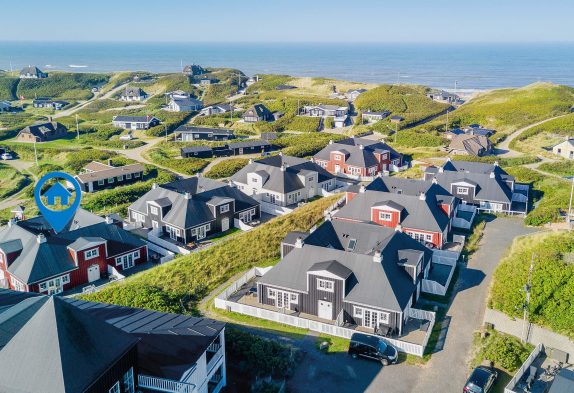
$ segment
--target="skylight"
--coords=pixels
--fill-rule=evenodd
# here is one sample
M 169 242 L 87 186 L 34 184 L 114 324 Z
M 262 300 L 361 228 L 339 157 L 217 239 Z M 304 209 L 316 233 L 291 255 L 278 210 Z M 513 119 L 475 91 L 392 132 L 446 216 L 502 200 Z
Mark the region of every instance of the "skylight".
M 356 245 L 357 240 L 355 239 L 350 239 L 349 242 L 347 249 L 349 251 L 353 251 Z

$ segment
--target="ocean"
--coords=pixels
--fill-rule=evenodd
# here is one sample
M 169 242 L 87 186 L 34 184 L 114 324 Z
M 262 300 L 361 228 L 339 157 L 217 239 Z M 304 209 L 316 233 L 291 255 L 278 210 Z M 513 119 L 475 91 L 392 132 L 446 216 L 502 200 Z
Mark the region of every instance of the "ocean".
M 249 75 L 260 73 L 286 74 L 296 76 L 325 77 L 372 83 L 405 83 L 422 84 L 439 88 L 454 89 L 467 90 L 522 86 L 538 81 L 545 81 L 574 86 L 574 43 L 496 44 L 430 44 L 344 43 L 338 44 L 300 43 L 114 43 L 0 42 L 0 69 L 16 70 L 28 65 L 36 65 L 45 71 L 60 70 L 80 72 L 100 72 L 130 70 L 143 70 L 157 72 L 176 72 L 181 70 L 181 64 L 195 63 L 204 66 L 237 68 Z

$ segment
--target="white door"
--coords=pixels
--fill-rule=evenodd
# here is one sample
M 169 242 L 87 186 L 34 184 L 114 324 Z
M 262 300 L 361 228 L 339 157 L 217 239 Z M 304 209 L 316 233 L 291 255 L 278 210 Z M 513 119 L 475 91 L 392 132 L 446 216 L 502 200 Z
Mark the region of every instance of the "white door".
M 363 321 L 363 326 L 371 328 L 376 329 L 378 325 L 378 319 L 379 313 L 368 310 L 364 310 Z
M 318 317 L 323 319 L 332 320 L 333 320 L 333 318 L 332 303 L 327 301 L 319 300 L 318 305 Z
M 290 309 L 289 297 L 289 293 L 278 291 L 277 292 L 277 307 L 279 308 L 283 308 Z
M 228 230 L 229 230 L 229 219 L 230 218 L 226 217 L 222 219 L 221 226 L 221 231 L 224 232 Z
M 206 232 L 205 227 L 202 226 L 197 228 L 197 240 L 202 239 L 206 237 Z
M 99 265 L 95 264 L 88 267 L 88 280 L 90 283 L 95 281 L 99 279 L 100 277 L 100 270 Z
M 335 167 L 335 173 L 339 173 L 341 168 L 340 169 L 340 165 L 338 164 L 336 164 Z
M 158 229 L 159 227 L 159 226 L 158 222 L 154 220 L 153 222 L 152 220 L 152 229 Z

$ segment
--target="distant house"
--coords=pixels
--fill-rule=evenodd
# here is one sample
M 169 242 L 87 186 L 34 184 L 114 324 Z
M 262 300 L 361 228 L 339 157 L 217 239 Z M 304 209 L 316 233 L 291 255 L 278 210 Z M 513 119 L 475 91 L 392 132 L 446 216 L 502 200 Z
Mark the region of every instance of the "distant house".
M 175 90 L 177 91 L 166 92 L 165 95 L 166 96 L 170 99 L 182 99 L 189 98 L 191 97 L 190 93 L 180 90 Z
M 101 303 L 89 302 L 73 298 L 30 294 L 0 289 L 0 317 L 3 326 L 0 347 L 0 362 L 3 366 L 0 372 L 0 390 L 7 392 L 32 393 L 62 393 L 66 392 L 89 393 L 181 392 L 192 393 L 201 392 L 218 393 L 226 386 L 225 323 L 213 320 Z
M 174 141 L 185 142 L 197 140 L 201 140 L 220 141 L 233 139 L 235 138 L 234 131 L 230 129 L 214 128 L 190 126 L 185 126 L 185 125 L 177 128 L 174 132 Z
M 273 115 L 265 105 L 261 104 L 255 104 L 245 111 L 243 115 L 244 122 L 252 123 L 260 121 L 273 121 Z
M 382 142 L 363 138 L 353 137 L 336 142 L 331 141 L 328 145 L 314 156 L 315 162 L 332 174 L 347 177 L 361 178 L 375 176 L 385 171 L 398 171 L 404 165 L 403 160 L 403 156 L 387 145 Z
M 140 164 L 133 164 L 114 167 L 109 159 L 107 164 L 93 161 L 84 167 L 81 174 L 75 176 L 83 192 L 94 192 L 102 189 L 113 188 L 120 185 L 129 184 L 143 179 L 144 166 Z
M 254 75 L 256 76 L 249 77 L 245 84 L 247 87 L 259 81 L 259 79 L 258 75 Z
M 127 87 L 121 94 L 120 96 L 120 100 L 123 101 L 132 102 L 136 102 L 143 101 L 148 98 L 148 96 L 146 92 L 142 89 L 138 87 Z
M 11 103 L 8 101 L 0 101 L 0 112 L 9 112 L 13 110 Z
M 23 129 L 19 132 L 17 136 L 17 140 L 21 142 L 45 142 L 65 137 L 67 134 L 67 129 L 61 124 L 53 121 L 51 122 L 41 123 L 28 126 Z
M 234 219 L 238 219 L 246 223 L 254 220 L 260 217 L 259 203 L 228 184 L 201 177 L 192 177 L 159 186 L 154 185 L 151 190 L 129 206 L 128 211 L 129 220 L 153 231 L 158 236 L 166 236 L 177 242 L 184 244 L 200 240 L 208 236 L 226 231 L 235 226 Z
M 181 149 L 181 156 L 184 158 L 211 158 L 214 156 L 214 152 L 212 148 L 208 146 L 193 146 L 189 147 L 185 147 Z
M 286 90 L 290 90 L 298 88 L 295 86 L 282 84 L 275 87 L 275 90 L 281 91 Z
M 231 155 L 256 154 L 270 151 L 274 149 L 273 145 L 266 141 L 250 140 L 245 141 L 232 143 L 228 145 L 229 150 L 231 151 Z
M 567 136 L 565 140 L 551 147 L 554 154 L 570 160 L 574 159 L 574 138 L 573 138 Z
M 478 135 L 488 137 L 492 136 L 496 131 L 492 129 L 485 128 L 480 125 L 476 124 L 472 124 L 467 127 L 464 128 L 464 132 L 470 135 Z
M 194 98 L 174 98 L 172 97 L 168 105 L 168 110 L 174 112 L 185 112 L 196 111 L 200 110 L 203 106 L 203 102 Z
M 364 111 L 366 112 L 362 112 L 362 120 L 367 122 L 372 123 L 383 120 L 384 119 L 390 115 L 390 112 L 386 111 L 375 112 L 373 111 Z
M 192 76 L 199 75 L 203 74 L 207 72 L 204 68 L 199 65 L 193 64 L 189 65 L 186 65 L 183 69 L 182 71 L 184 75 L 191 77 Z
M 209 106 L 205 108 L 204 108 L 200 111 L 200 115 L 205 116 L 214 115 L 235 111 L 236 109 L 233 105 L 227 104 L 218 104 L 216 105 Z
M 119 115 L 113 117 L 112 123 L 114 126 L 128 130 L 144 130 L 159 125 L 160 121 L 156 118 L 152 116 L 123 116 Z
M 367 91 L 367 89 L 361 88 L 359 89 L 352 89 L 348 90 L 345 94 L 345 96 L 349 101 L 353 101 L 361 94 Z
M 213 84 L 215 84 L 219 82 L 219 80 L 215 78 L 201 78 L 199 81 L 199 85 L 203 86 L 207 86 Z
M 23 68 L 20 73 L 19 78 L 24 79 L 38 79 L 47 78 L 48 74 L 43 72 L 38 68 L 35 66 L 29 66 L 24 68 Z
M 441 167 L 428 167 L 424 174 L 424 180 L 435 180 L 440 185 L 465 203 L 477 206 L 478 210 L 490 212 L 513 213 L 521 213 L 525 214 L 528 210 L 528 203 L 529 185 L 516 182 L 515 178 L 504 171 L 497 163 L 491 164 L 462 161 L 452 161 L 448 158 L 446 163 Z
M 322 190 L 330 191 L 336 188 L 336 178 L 318 165 L 309 160 L 280 154 L 251 162 L 231 177 L 231 181 L 244 193 L 258 200 L 281 206 L 288 206 L 322 195 Z
M 449 153 L 457 155 L 467 155 L 479 157 L 491 154 L 492 150 L 492 145 L 490 141 L 487 137 L 479 135 L 471 135 L 464 134 L 453 136 L 448 147 Z
M 452 104 L 457 103 L 460 101 L 460 97 L 457 95 L 443 90 L 439 90 L 437 91 L 432 91 L 427 94 L 427 97 L 437 102 Z
M 264 132 L 260 134 L 261 139 L 266 141 L 270 141 L 275 140 L 279 137 L 278 133 L 274 132 Z
M 62 100 L 52 100 L 48 98 L 35 98 L 32 103 L 34 108 L 50 108 L 56 110 L 60 110 L 64 108 L 66 106 L 70 103 Z
M 303 107 L 301 115 L 315 117 L 340 117 L 348 115 L 348 107 L 344 106 L 330 105 L 307 105 Z
M 9 288 L 19 291 L 45 293 L 49 295 L 57 294 L 75 287 L 95 281 L 108 276 L 108 267 L 113 267 L 119 271 L 126 270 L 148 260 L 146 243 L 116 225 L 111 220 L 107 220 L 79 208 L 69 224 L 61 231 L 56 233 L 42 215 L 21 221 L 10 220 L 8 225 L 0 230 L 0 253 L 3 262 L 0 267 L 1 278 L 7 281 Z

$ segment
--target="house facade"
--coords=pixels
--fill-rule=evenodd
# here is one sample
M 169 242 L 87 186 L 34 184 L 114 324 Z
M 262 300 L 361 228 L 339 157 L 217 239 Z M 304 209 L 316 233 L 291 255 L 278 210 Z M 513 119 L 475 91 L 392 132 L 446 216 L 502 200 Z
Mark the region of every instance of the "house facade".
M 168 105 L 167 110 L 174 112 L 184 112 L 197 111 L 203 108 L 203 102 L 199 100 L 190 97 L 186 98 L 176 98 L 172 97 Z
M 200 111 L 200 115 L 205 116 L 207 116 L 221 114 L 235 111 L 236 109 L 233 105 L 227 104 L 220 104 L 216 105 L 212 105 L 204 108 Z
M 244 112 L 243 117 L 244 122 L 251 123 L 262 121 L 273 121 L 273 115 L 265 105 L 261 104 L 255 104 L 249 108 Z
M 461 161 L 453 161 L 448 158 L 446 163 L 441 167 L 428 167 L 424 174 L 424 180 L 434 180 L 453 195 L 465 203 L 477 206 L 478 210 L 497 213 L 526 214 L 528 210 L 529 185 L 516 182 L 514 177 L 505 172 L 497 163 L 491 164 Z
M 143 101 L 148 98 L 148 94 L 142 89 L 138 87 L 128 87 L 121 93 L 120 97 L 120 101 L 133 102 L 139 102 Z
M 39 295 L 26 297 L 10 290 L 0 290 L 0 300 L 3 305 L 0 315 L 3 324 L 15 328 L 2 331 L 0 343 L 0 360 L 5 365 L 0 372 L 0 390 L 8 392 L 34 393 L 41 392 L 118 393 L 154 392 L 175 393 L 218 393 L 226 384 L 225 351 L 225 324 L 212 320 L 79 300 Z M 27 370 L 26 376 L 17 370 Z
M 314 117 L 342 117 L 348 115 L 348 107 L 344 106 L 330 105 L 324 105 L 307 105 L 303 107 L 301 115 L 309 116 Z
M 160 124 L 160 120 L 152 116 L 123 116 L 119 115 L 112 118 L 112 124 L 117 127 L 127 130 L 145 130 Z
M 371 333 L 388 332 L 400 336 L 408 316 L 408 310 L 416 304 L 421 291 L 421 280 L 429 275 L 432 253 L 427 248 L 399 231 L 370 224 L 327 221 L 306 237 L 298 235 L 294 241 L 288 237 L 283 243 L 287 250 L 280 262 L 257 282 L 257 297 L 260 304 L 275 308 L 299 312 L 301 317 L 309 315 L 327 323 L 334 323 L 340 326 L 359 326 Z
M 26 127 L 19 132 L 16 139 L 20 142 L 45 142 L 65 137 L 67 134 L 67 129 L 61 124 L 57 122 L 51 121 L 50 122 L 31 125 Z
M 383 172 L 398 171 L 404 166 L 403 156 L 382 142 L 361 138 L 353 137 L 336 142 L 332 142 L 314 156 L 314 161 L 329 172 L 338 176 L 348 176 L 360 179 L 364 177 L 373 177 Z
M 336 178 L 316 164 L 308 160 L 289 156 L 277 155 L 252 162 L 232 176 L 231 180 L 236 187 L 246 194 L 258 200 L 281 206 L 288 206 L 322 195 L 322 190 L 331 191 L 336 188 Z
M 29 66 L 22 69 L 19 75 L 19 78 L 24 79 L 40 79 L 47 78 L 48 74 L 44 72 L 43 72 L 38 68 L 35 66 Z
M 181 158 L 211 158 L 214 156 L 214 151 L 211 147 L 207 146 L 193 146 L 189 147 L 181 148 Z
M 236 189 L 227 184 L 201 177 L 193 177 L 161 185 L 154 185 L 151 190 L 128 207 L 129 221 L 153 231 L 156 236 L 164 236 L 182 244 L 186 244 L 198 241 L 214 234 L 224 232 L 235 226 L 235 218 L 246 223 L 256 220 L 260 217 L 259 203 Z
M 220 141 L 235 139 L 234 131 L 230 129 L 201 127 L 181 125 L 174 132 L 174 141 L 179 142 L 188 142 L 197 140 Z
M 563 158 L 571 160 L 574 159 L 574 138 L 567 137 L 565 140 L 553 146 L 552 145 L 552 150 L 553 154 L 557 155 Z
M 64 101 L 60 100 L 52 100 L 48 98 L 37 98 L 33 100 L 33 107 L 36 108 L 48 108 L 56 110 L 60 110 L 64 108 L 65 106 L 69 105 L 69 102 Z
M 147 246 L 143 241 L 114 224 L 112 220 L 105 220 L 84 210 L 79 209 L 69 225 L 61 233 L 56 233 L 42 216 L 21 220 L 12 219 L 7 226 L 0 230 L 0 281 L 6 287 L 17 291 L 57 294 L 81 285 L 96 281 L 108 275 L 108 267 L 121 271 L 147 261 Z
M 379 112 L 373 111 L 366 111 L 361 114 L 363 122 L 374 123 L 382 120 L 390 115 L 390 112 L 386 111 Z
M 94 161 L 85 166 L 80 174 L 75 176 L 83 192 L 95 192 L 100 190 L 133 183 L 142 180 L 145 168 L 140 164 L 133 164 L 114 167 L 109 159 L 107 164 Z

